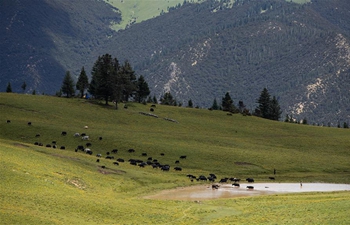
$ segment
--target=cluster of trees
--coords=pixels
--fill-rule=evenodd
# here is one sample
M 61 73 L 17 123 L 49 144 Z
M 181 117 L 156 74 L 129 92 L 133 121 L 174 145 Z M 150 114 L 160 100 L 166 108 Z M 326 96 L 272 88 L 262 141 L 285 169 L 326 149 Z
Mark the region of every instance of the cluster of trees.
M 89 83 L 84 67 L 82 69 L 76 84 L 75 84 L 69 71 L 67 71 L 62 84 L 60 92 L 68 97 L 73 97 L 77 89 L 78 90 L 82 98 L 87 90 L 94 98 L 104 99 L 106 106 L 110 100 L 116 102 L 116 108 L 118 108 L 118 102 L 127 101 L 131 98 L 140 103 L 145 101 L 150 92 L 148 84 L 142 75 L 138 78 L 137 77 L 129 62 L 125 60 L 124 64 L 120 64 L 117 58 L 112 58 L 111 54 L 104 54 L 106 55 L 99 56 L 93 66 L 91 74 L 91 82 Z

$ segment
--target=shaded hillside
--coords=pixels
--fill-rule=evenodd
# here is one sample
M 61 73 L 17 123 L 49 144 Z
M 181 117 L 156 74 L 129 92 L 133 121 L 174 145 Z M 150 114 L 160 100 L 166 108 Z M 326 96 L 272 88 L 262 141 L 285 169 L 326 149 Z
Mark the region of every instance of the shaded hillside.
M 349 98 L 345 85 L 348 83 L 349 59 L 348 31 L 342 32 L 350 23 L 343 19 L 349 12 L 345 1 L 328 2 L 329 5 L 314 3 L 306 5 L 301 5 L 280 1 L 239 1 L 231 8 L 226 8 L 224 3 L 209 1 L 202 4 L 185 5 L 181 9 L 151 20 L 135 25 L 128 30 L 118 33 L 118 41 L 124 43 L 134 43 L 115 46 L 115 52 L 119 52 L 122 57 L 130 58 L 139 73 L 145 75 L 153 88 L 153 93 L 159 96 L 169 90 L 185 105 L 190 98 L 196 105 L 209 107 L 216 97 L 219 101 L 228 90 L 236 103 L 242 99 L 250 109 L 254 109 L 256 100 L 264 87 L 268 87 L 272 95 L 277 96 L 285 112 L 300 120 L 306 117 L 310 121 L 327 124 L 329 122 L 335 124 L 339 121 L 347 121 L 348 112 L 345 106 Z M 342 6 L 342 14 L 324 17 L 324 13 L 338 6 Z
M 107 35 L 112 35 L 108 25 L 111 20 L 120 20 L 117 13 L 113 12 L 111 6 L 103 2 L 93 1 L 56 1 L 36 0 L 32 1 L 20 0 L 15 1 L 11 0 L 5 0 L 0 2 L 0 50 L 0 70 L 2 73 L 0 80 L 1 86 L 10 82 L 14 91 L 19 91 L 21 84 L 25 81 L 28 87 L 27 92 L 34 90 L 51 94 L 59 90 L 63 78 L 66 70 L 70 70 L 77 75 L 82 66 L 90 66 L 100 53 L 99 50 L 101 46 L 107 39 Z

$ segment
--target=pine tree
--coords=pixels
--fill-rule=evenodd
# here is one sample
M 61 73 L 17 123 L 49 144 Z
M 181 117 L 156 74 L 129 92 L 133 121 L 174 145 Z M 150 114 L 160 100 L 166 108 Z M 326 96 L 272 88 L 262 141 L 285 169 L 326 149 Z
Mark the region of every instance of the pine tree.
M 211 108 L 213 110 L 218 110 L 219 108 L 219 106 L 218 106 L 216 98 L 214 98 L 213 104 Z
M 223 111 L 235 112 L 236 110 L 236 109 L 233 104 L 233 101 L 228 92 L 227 92 L 223 98 L 222 99 L 222 107 Z
M 270 95 L 267 89 L 268 88 L 264 88 L 257 102 L 259 104 L 255 111 L 257 116 L 264 118 L 269 119 L 270 115 L 270 104 L 271 100 L 270 99 Z
M 280 108 L 279 104 L 275 96 L 274 95 L 270 103 L 270 109 L 268 118 L 272 120 L 279 120 L 281 116 L 282 112 Z
M 166 92 L 161 98 L 160 101 L 162 105 L 169 105 L 176 106 L 176 104 L 177 104 L 175 99 L 173 97 L 170 92 Z
M 136 92 L 137 88 L 136 76 L 134 71 L 131 66 L 129 62 L 126 60 L 120 69 L 117 83 L 120 85 L 123 98 L 122 100 L 127 101 L 128 101 L 129 97 L 130 97 Z
M 189 108 L 193 108 L 193 103 L 191 99 L 188 101 L 188 106 Z
M 138 102 L 141 103 L 150 93 L 149 87 L 147 82 L 145 80 L 143 76 L 142 75 L 138 78 L 137 83 L 137 92 L 136 90 Z
M 61 89 L 61 90 L 64 95 L 65 93 L 67 98 L 74 96 L 75 91 L 74 88 L 74 82 L 69 71 L 67 71 L 62 84 Z
M 89 86 L 89 83 L 88 78 L 85 71 L 84 67 L 82 67 L 80 74 L 78 78 L 78 80 L 76 84 L 76 88 L 80 93 L 80 97 L 83 98 L 85 90 L 87 90 Z
M 8 93 L 11 93 L 12 91 L 11 83 L 9 81 L 6 89 L 7 94 Z
M 27 86 L 25 81 L 24 83 L 23 81 L 23 85 L 22 83 L 21 87 L 23 90 L 23 92 L 25 92 L 26 86 Z

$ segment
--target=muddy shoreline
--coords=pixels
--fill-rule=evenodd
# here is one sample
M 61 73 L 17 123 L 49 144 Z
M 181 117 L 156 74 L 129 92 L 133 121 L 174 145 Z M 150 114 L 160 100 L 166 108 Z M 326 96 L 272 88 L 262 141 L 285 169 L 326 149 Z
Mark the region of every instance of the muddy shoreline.
M 341 184 L 319 183 L 251 183 L 241 183 L 239 187 L 235 187 L 230 184 L 219 184 L 218 189 L 213 189 L 211 184 L 205 185 L 185 187 L 180 187 L 175 189 L 165 190 L 153 195 L 147 196 L 144 198 L 149 199 L 174 200 L 184 200 L 195 201 L 215 199 L 224 198 L 231 198 L 244 197 L 265 195 L 274 194 L 278 194 L 308 192 L 320 192 L 343 191 L 350 191 L 350 184 Z M 248 189 L 247 186 L 253 186 L 253 189 Z

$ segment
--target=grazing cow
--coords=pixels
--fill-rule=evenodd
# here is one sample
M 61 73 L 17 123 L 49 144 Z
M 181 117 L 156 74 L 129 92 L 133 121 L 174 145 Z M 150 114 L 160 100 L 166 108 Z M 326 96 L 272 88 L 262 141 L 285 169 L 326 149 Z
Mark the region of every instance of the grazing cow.
M 78 150 L 82 150 L 83 151 L 84 150 L 84 146 L 82 145 L 78 145 L 77 148 Z
M 159 155 L 163 156 L 166 154 L 162 153 Z
M 220 179 L 219 183 L 226 183 L 228 180 L 228 178 L 224 178 Z
M 49 144 L 47 144 L 46 147 L 51 147 L 51 145 Z
M 104 138 L 100 137 L 99 136 L 99 140 L 102 140 Z
M 106 155 L 110 155 L 110 152 L 106 152 Z
M 61 146 L 60 149 L 63 150 L 65 149 L 65 146 Z
M 135 150 L 133 149 L 129 149 L 128 152 L 131 153 L 135 152 Z
M 56 141 L 52 141 L 52 144 L 57 144 L 57 142 Z
M 42 143 L 38 143 L 38 146 L 43 146 L 43 144 Z
M 89 136 L 85 135 L 86 136 L 82 136 L 82 140 L 89 140 Z
M 39 145 L 39 143 L 37 142 L 35 142 L 34 145 Z
M 117 162 L 113 162 L 114 165 L 119 165 L 119 163 Z
M 156 105 L 154 104 L 152 104 L 151 107 L 156 107 Z
M 117 161 L 120 162 L 124 162 L 125 160 L 121 158 L 118 158 Z
M 33 124 L 30 122 L 27 123 L 29 126 Z
M 217 184 L 213 184 L 212 187 L 212 189 L 218 189 L 219 187 L 219 185 Z
M 253 183 L 254 181 L 254 179 L 252 178 L 248 178 L 245 180 L 249 183 Z
M 247 189 L 254 189 L 254 186 L 247 186 Z
M 147 153 L 142 153 L 142 156 L 147 156 Z
M 85 153 L 91 155 L 94 153 L 91 151 L 87 152 Z
M 211 173 L 210 175 L 209 173 L 209 176 L 215 179 L 217 178 L 216 175 Z
M 198 180 L 207 181 L 207 179 L 204 175 L 200 175 L 197 180 L 200 181 Z
M 169 165 L 163 165 L 161 168 L 161 170 L 165 171 L 169 171 L 170 167 Z
M 114 156 L 106 156 L 106 159 L 114 159 Z
M 81 135 L 82 137 L 87 135 L 85 134 L 87 133 L 82 133 Z
M 153 112 L 154 112 L 154 108 L 150 108 L 150 111 Z
M 186 155 L 182 155 L 181 157 L 180 155 L 180 159 L 186 159 L 187 156 Z
M 110 152 L 115 153 L 119 152 L 118 151 L 118 149 L 114 149 Z
M 36 137 L 40 137 L 40 134 L 36 134 L 35 138 Z
M 180 167 L 174 167 L 174 170 L 178 171 L 182 171 L 182 168 Z
M 92 145 L 92 144 L 88 142 L 87 144 L 86 142 L 86 147 L 91 147 Z
M 102 155 L 101 154 L 97 154 L 96 157 L 102 157 Z
M 215 180 L 215 178 L 210 176 L 207 178 L 210 182 L 214 182 Z
M 100 162 L 100 159 L 97 159 L 96 162 Z
M 143 162 L 141 163 L 139 163 L 138 166 L 144 168 L 145 165 L 146 167 L 147 163 Z
M 233 183 L 232 186 L 236 187 L 240 187 L 240 184 L 238 183 Z
M 57 148 L 57 145 L 55 145 L 51 146 L 55 149 Z
M 9 120 L 7 120 L 7 123 L 11 123 L 11 121 Z
M 67 134 L 67 132 L 66 131 L 62 131 L 61 134 L 62 136 L 66 136 Z
M 86 149 L 85 147 L 84 152 L 89 153 L 87 152 L 92 152 L 91 149 L 87 148 Z
M 75 137 L 79 137 L 81 135 L 79 133 L 75 133 L 74 136 Z
M 180 163 L 178 159 L 177 161 L 176 159 L 175 164 L 179 164 Z
M 148 157 L 148 159 L 146 160 L 152 161 L 152 157 Z
M 275 180 L 275 177 L 269 177 L 270 180 Z
M 105 166 L 101 166 L 101 168 L 105 169 L 106 167 Z

